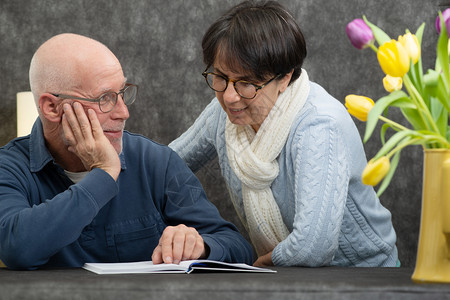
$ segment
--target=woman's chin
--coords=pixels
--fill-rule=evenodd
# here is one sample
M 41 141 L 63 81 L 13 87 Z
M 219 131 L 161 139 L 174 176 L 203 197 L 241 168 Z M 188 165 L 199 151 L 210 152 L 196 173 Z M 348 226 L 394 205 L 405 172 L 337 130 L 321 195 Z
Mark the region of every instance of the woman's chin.
M 233 123 L 235 125 L 245 126 L 246 125 L 250 125 L 250 122 L 243 120 L 244 119 L 234 117 L 229 115 L 228 117 L 231 123 Z

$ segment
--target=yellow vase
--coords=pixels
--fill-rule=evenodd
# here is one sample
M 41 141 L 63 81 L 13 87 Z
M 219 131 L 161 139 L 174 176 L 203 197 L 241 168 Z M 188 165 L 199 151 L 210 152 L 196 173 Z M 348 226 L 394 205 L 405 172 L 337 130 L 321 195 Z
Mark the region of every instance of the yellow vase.
M 422 204 L 420 230 L 417 257 L 415 269 L 411 279 L 417 283 L 450 283 L 450 149 L 425 149 L 424 154 Z

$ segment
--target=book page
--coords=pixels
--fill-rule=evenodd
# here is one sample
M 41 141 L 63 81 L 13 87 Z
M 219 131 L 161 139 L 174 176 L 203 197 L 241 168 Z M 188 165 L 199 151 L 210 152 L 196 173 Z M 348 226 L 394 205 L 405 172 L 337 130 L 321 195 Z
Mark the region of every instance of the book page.
M 276 271 L 269 269 L 251 266 L 243 263 L 229 263 L 217 261 L 207 260 L 194 260 L 196 261 L 191 261 L 189 267 L 187 271 L 189 273 L 193 272 L 197 270 L 206 271 L 216 271 L 221 272 L 219 271 L 236 272 L 257 272 L 272 273 L 276 273 Z
M 185 273 L 189 265 L 181 264 L 180 265 L 174 264 L 158 264 L 154 265 L 152 261 L 144 261 L 140 262 L 118 263 L 86 263 L 83 268 L 98 274 L 116 274 L 139 273 L 151 273 L 155 272 L 166 273 Z
M 180 264 L 155 264 L 151 261 L 147 261 L 123 263 L 87 263 L 82 267 L 85 269 L 98 274 L 118 274 L 141 273 L 190 273 L 194 271 L 234 272 L 257 272 L 274 273 L 277 272 L 269 269 L 255 267 L 241 263 L 228 263 L 210 260 L 188 260 L 180 262 Z

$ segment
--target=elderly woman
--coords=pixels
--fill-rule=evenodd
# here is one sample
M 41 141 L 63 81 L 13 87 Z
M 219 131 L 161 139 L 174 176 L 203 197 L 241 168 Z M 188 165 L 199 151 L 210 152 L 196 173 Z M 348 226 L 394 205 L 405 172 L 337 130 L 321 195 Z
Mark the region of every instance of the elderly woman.
M 305 38 L 292 16 L 277 2 L 244 2 L 232 8 L 210 26 L 203 38 L 202 45 L 206 69 L 202 74 L 216 96 L 190 128 L 170 145 L 186 162 L 194 172 L 217 156 L 232 202 L 250 237 L 258 256 L 255 266 L 266 266 L 397 266 L 396 233 L 392 225 L 390 212 L 382 206 L 373 189 L 361 183 L 361 174 L 367 162 L 358 131 L 344 107 L 317 84 L 309 81 L 307 73 L 302 67 L 306 52 Z

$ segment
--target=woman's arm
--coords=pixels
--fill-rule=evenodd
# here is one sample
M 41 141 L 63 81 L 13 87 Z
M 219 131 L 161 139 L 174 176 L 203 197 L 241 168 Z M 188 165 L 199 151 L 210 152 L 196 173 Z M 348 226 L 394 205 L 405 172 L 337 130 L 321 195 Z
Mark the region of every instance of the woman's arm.
M 320 266 L 327 265 L 331 262 L 338 247 L 338 241 L 347 195 L 350 174 L 346 142 L 338 122 L 331 117 L 313 114 L 300 123 L 289 145 L 292 159 L 292 169 L 294 181 L 294 192 L 295 214 L 292 231 L 287 238 L 274 248 L 272 255 L 274 265 L 291 266 Z
M 173 149 L 185 162 L 193 172 L 197 171 L 210 161 L 214 159 L 217 155 L 215 145 L 215 141 L 217 133 L 217 126 L 222 110 L 216 98 L 214 98 L 208 106 L 204 110 L 189 129 L 176 139 L 169 144 L 169 147 Z

